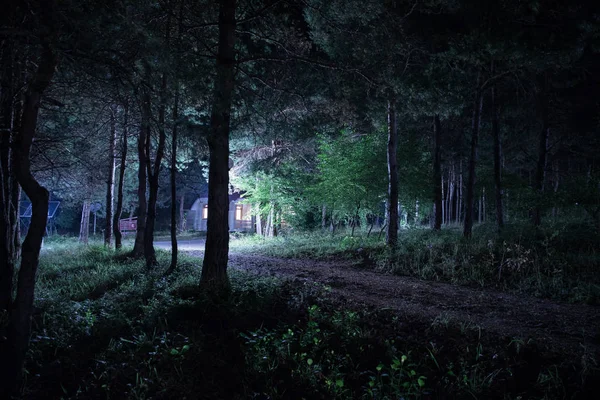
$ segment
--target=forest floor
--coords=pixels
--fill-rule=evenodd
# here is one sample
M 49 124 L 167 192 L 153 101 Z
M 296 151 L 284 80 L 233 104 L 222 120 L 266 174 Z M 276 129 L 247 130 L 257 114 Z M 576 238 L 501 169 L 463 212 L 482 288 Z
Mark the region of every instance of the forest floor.
M 400 317 L 427 323 L 453 323 L 480 329 L 491 335 L 509 339 L 532 340 L 540 347 L 573 355 L 581 354 L 582 348 L 592 354 L 600 354 L 600 307 L 582 304 L 562 304 L 550 300 L 440 282 L 427 281 L 411 277 L 386 274 L 372 270 L 362 261 L 333 258 L 323 260 L 282 258 L 232 251 L 230 255 L 229 267 L 243 271 L 294 280 L 320 283 L 331 288 L 331 292 L 342 301 L 368 305 L 397 312 Z M 187 245 L 188 254 L 201 257 L 203 252 L 199 250 L 200 245 Z
M 181 240 L 178 267 L 172 275 L 163 275 L 170 262 L 169 243 L 157 242 L 158 267 L 148 270 L 143 260 L 129 258 L 126 251 L 116 253 L 100 244 L 85 246 L 61 239 L 47 244 L 41 255 L 24 399 L 115 399 L 333 399 L 581 399 L 596 398 L 600 388 L 600 306 L 581 303 L 571 304 L 472 284 L 458 284 L 385 273 L 371 251 L 333 247 L 338 253 L 310 252 L 289 240 L 275 243 L 236 238 L 230 243 L 230 291 L 216 296 L 199 288 L 204 240 Z M 305 242 L 324 246 L 325 238 Z M 0 317 L 0 339 L 5 321 Z

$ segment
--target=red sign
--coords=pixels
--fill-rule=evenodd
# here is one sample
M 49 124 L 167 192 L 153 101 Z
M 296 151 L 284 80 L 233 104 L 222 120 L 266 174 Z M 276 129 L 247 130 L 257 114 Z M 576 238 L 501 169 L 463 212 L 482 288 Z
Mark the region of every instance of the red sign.
M 121 232 L 136 231 L 137 229 L 137 218 L 133 218 L 129 219 L 121 219 L 119 222 L 119 227 Z

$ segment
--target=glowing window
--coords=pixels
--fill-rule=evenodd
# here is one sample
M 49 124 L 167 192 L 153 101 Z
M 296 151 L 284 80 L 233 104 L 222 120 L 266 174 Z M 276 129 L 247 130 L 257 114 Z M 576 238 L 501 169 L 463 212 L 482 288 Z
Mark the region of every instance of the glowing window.
M 203 219 L 207 219 L 208 215 L 208 205 L 204 205 L 202 212 L 202 217 Z
M 235 215 L 235 219 L 238 220 L 242 220 L 242 214 L 243 206 L 241 205 L 236 205 Z

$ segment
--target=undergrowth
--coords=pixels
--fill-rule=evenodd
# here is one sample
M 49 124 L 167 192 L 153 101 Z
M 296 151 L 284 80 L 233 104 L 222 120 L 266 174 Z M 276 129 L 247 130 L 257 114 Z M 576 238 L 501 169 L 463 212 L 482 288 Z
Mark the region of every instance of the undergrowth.
M 41 258 L 31 347 L 28 358 L 25 399 L 369 399 L 499 398 L 585 398 L 597 388 L 598 366 L 584 348 L 575 361 L 546 351 L 532 342 L 515 338 L 488 337 L 478 327 L 462 325 L 442 316 L 429 325 L 404 319 L 391 312 L 369 308 L 337 299 L 327 288 L 313 283 L 284 281 L 231 271 L 231 292 L 221 297 L 207 296 L 198 288 L 201 260 L 182 256 L 176 273 L 166 278 L 162 274 L 169 264 L 169 253 L 158 251 L 159 267 L 148 272 L 142 261 L 130 260 L 100 246 L 87 247 L 62 244 L 45 248 Z
M 539 229 L 526 224 L 508 224 L 500 235 L 492 224 L 476 226 L 470 239 L 463 238 L 460 229 L 443 229 L 438 232 L 427 229 L 414 229 L 400 230 L 397 247 L 388 248 L 378 234 L 367 235 L 358 231 L 354 237 L 341 233 L 335 235 L 316 233 L 297 234 L 269 239 L 253 236 L 245 236 L 232 243 L 232 248 L 242 251 L 258 252 L 269 255 L 294 258 L 311 257 L 318 258 L 343 257 L 356 259 L 357 265 L 397 274 L 414 276 L 423 279 L 479 286 L 578 303 L 598 304 L 600 300 L 600 238 L 594 226 L 585 224 L 566 223 L 546 225 Z

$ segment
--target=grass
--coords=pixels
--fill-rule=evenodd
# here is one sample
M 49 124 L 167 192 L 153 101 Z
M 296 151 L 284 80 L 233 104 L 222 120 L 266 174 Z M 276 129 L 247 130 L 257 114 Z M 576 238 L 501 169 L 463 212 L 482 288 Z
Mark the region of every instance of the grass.
M 232 249 L 293 258 L 311 257 L 315 258 L 344 257 L 356 259 L 359 265 L 401 275 L 408 275 L 427 280 L 443 281 L 526 294 L 568 302 L 595 304 L 600 303 L 600 237 L 593 226 L 584 224 L 565 223 L 548 225 L 538 229 L 525 224 L 514 224 L 506 226 L 502 234 L 498 234 L 493 225 L 476 226 L 471 239 L 463 239 L 460 229 L 447 229 L 437 232 L 427 229 L 410 229 L 400 231 L 398 245 L 390 250 L 376 234 L 368 237 L 362 232 L 353 237 L 341 233 L 335 236 L 316 233 L 298 234 L 270 239 L 249 236 L 243 237 L 232 243 Z
M 534 343 L 516 338 L 487 337 L 478 327 L 456 323 L 443 314 L 430 325 L 407 320 L 390 312 L 346 303 L 333 296 L 327 288 L 316 284 L 282 281 L 231 271 L 232 293 L 220 298 L 206 296 L 198 287 L 201 260 L 182 256 L 177 272 L 167 279 L 162 276 L 170 261 L 169 253 L 158 251 L 160 267 L 148 272 L 141 261 L 129 260 L 100 246 L 81 246 L 64 242 L 46 244 L 41 258 L 31 347 L 28 359 L 25 399 L 61 399 L 325 399 L 494 398 L 501 399 L 534 398 L 585 398 L 596 390 L 599 374 L 595 359 L 584 350 L 576 360 L 548 353 Z
M 269 238 L 249 234 L 236 235 L 230 243 L 231 251 L 252 252 L 288 258 L 299 258 L 306 257 L 317 258 L 340 257 L 354 257 L 356 252 L 360 249 L 384 249 L 382 241 L 374 234 L 368 236 L 358 233 L 353 237 L 340 232 L 334 235 L 317 233 L 308 233 L 302 232 L 293 234 Z

